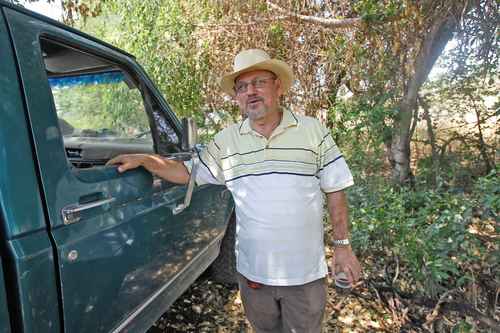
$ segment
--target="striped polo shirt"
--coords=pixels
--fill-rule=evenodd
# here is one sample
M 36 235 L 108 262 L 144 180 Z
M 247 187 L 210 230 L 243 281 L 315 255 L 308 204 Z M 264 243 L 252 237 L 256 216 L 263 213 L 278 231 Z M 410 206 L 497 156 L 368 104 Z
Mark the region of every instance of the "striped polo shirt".
M 287 110 L 283 110 L 282 120 L 268 139 L 252 129 L 248 119 L 220 131 L 200 154 L 201 166 L 196 179 L 198 184 L 208 183 L 225 184 L 234 197 L 237 226 L 236 245 L 237 270 L 248 279 L 265 284 L 283 286 L 304 284 L 326 276 L 327 268 L 324 254 L 323 227 L 324 192 L 333 192 L 341 190 L 353 184 L 352 175 L 341 153 L 335 144 L 329 131 L 315 118 L 297 115 Z

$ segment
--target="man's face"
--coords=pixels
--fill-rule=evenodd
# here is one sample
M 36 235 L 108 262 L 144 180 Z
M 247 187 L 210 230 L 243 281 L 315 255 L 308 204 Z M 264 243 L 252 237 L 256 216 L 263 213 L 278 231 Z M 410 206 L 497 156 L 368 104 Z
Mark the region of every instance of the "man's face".
M 261 119 L 270 112 L 277 111 L 279 108 L 279 99 L 282 94 L 282 87 L 281 82 L 274 73 L 263 70 L 259 70 L 255 71 L 249 72 L 240 75 L 235 81 L 235 86 L 236 100 L 242 113 L 247 115 L 250 120 L 256 120 Z

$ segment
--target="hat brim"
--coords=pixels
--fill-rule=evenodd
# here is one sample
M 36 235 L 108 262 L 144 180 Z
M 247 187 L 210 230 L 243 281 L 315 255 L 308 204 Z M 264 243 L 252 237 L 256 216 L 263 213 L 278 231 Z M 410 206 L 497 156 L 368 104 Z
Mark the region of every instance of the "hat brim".
M 234 86 L 234 82 L 236 78 L 242 74 L 252 71 L 259 70 L 264 70 L 272 72 L 277 75 L 277 76 L 281 81 L 284 94 L 290 88 L 293 82 L 293 72 L 289 65 L 282 61 L 273 59 L 270 59 L 250 66 L 238 71 L 227 74 L 221 77 L 220 82 L 221 89 L 226 93 L 232 96 L 235 96 Z

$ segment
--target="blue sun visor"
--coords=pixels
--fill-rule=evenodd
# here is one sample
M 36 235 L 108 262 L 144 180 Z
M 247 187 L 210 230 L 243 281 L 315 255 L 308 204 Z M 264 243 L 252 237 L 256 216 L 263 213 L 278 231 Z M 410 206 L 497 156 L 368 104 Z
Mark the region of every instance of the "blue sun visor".
M 94 74 L 87 74 L 49 78 L 49 83 L 52 88 L 63 88 L 77 86 L 82 86 L 104 84 L 119 83 L 124 81 L 125 79 L 123 72 L 119 71 L 114 71 L 110 72 L 105 72 Z

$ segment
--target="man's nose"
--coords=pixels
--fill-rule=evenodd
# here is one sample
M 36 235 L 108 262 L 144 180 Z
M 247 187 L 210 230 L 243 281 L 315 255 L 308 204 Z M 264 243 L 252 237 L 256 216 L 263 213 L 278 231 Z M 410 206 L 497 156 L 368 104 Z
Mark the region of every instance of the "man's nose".
M 256 88 L 254 84 L 253 83 L 249 83 L 247 86 L 247 95 L 254 95 L 256 90 Z
M 247 101 L 255 98 L 260 97 L 253 91 L 248 90 L 246 95 L 247 97 Z

